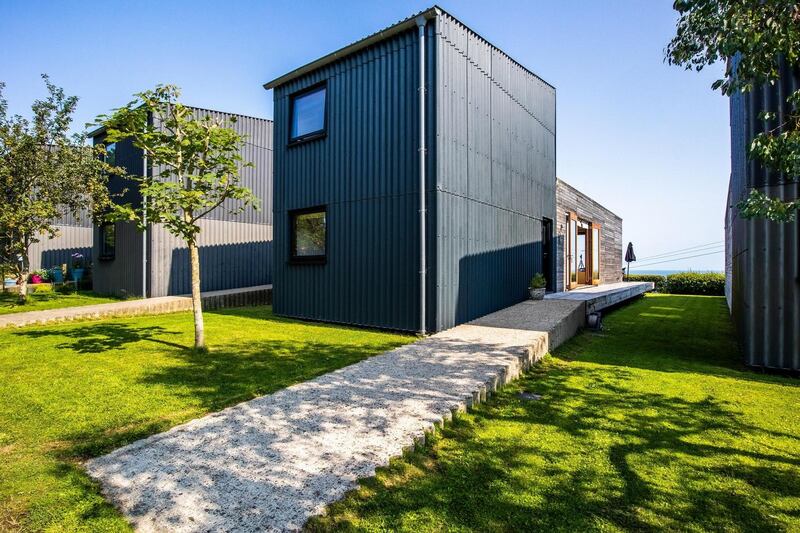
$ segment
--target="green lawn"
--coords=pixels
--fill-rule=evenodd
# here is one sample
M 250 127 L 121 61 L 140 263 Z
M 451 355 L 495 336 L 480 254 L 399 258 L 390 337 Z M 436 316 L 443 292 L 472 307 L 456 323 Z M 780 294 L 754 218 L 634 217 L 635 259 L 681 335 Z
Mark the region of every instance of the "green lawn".
M 604 333 L 584 333 L 569 342 L 527 376 L 469 414 L 462 416 L 426 447 L 396 461 L 341 502 L 332 506 L 328 517 L 311 521 L 310 529 L 449 531 L 621 531 L 625 530 L 738 531 L 800 531 L 800 380 L 751 372 L 740 366 L 723 297 L 653 295 L 607 315 Z M 518 396 L 522 390 L 543 395 L 540 401 L 524 401 Z
M 34 311 L 115 302 L 120 299 L 109 296 L 104 296 L 86 291 L 82 291 L 75 293 L 62 293 L 50 290 L 42 291 L 36 291 L 36 285 L 30 285 L 28 301 L 25 305 L 17 305 L 17 293 L 0 292 L 0 315 L 30 311 Z
M 253 307 L 206 313 L 207 340 L 211 348 L 207 355 L 192 352 L 193 333 L 191 314 L 185 313 L 0 330 L 0 529 L 67 531 L 128 530 L 126 522 L 106 503 L 80 466 L 82 459 L 95 456 L 204 414 L 303 381 L 411 341 L 413 337 L 343 327 L 306 323 L 274 317 L 269 307 Z

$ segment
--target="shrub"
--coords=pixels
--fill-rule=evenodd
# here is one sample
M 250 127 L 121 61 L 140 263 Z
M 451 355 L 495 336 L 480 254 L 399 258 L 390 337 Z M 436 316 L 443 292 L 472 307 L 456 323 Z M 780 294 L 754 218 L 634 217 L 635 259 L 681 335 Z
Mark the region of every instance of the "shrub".
M 666 279 L 666 292 L 674 294 L 709 295 L 719 296 L 724 295 L 725 287 L 725 278 L 724 274 L 718 273 L 703 273 L 686 272 L 668 275 Z
M 666 292 L 666 284 L 667 280 L 666 276 L 658 275 L 632 274 L 624 277 L 624 281 L 639 282 L 653 282 L 655 286 L 655 292 Z
M 546 287 L 546 279 L 542 273 L 536 273 L 532 278 L 530 284 L 530 288 L 537 289 Z

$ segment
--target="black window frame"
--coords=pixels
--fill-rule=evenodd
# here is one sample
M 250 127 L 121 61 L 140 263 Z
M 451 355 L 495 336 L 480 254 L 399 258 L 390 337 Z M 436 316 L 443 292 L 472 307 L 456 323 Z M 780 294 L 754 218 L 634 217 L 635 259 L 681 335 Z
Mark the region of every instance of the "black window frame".
M 104 261 L 110 261 L 115 259 L 116 255 L 117 229 L 115 223 L 111 222 L 100 224 L 99 231 L 99 250 L 98 259 Z M 109 228 L 113 228 L 114 236 L 114 247 L 109 251 L 106 246 L 105 231 Z
M 289 110 L 288 133 L 288 146 L 294 146 L 315 140 L 321 139 L 327 137 L 328 121 L 328 96 L 329 96 L 327 79 L 325 81 L 315 84 L 294 93 L 289 96 Z M 292 129 L 295 101 L 299 98 L 315 92 L 321 89 L 325 89 L 325 95 L 323 109 L 323 127 L 319 130 L 294 137 L 292 135 Z
M 326 204 L 307 208 L 290 210 L 288 213 L 289 217 L 290 237 L 289 264 L 314 264 L 318 265 L 327 263 L 328 242 L 328 217 Z M 323 213 L 325 217 L 325 231 L 324 254 L 311 256 L 309 255 L 300 256 L 296 255 L 296 229 L 297 231 L 296 222 L 298 216 L 306 214 L 312 214 L 315 213 Z

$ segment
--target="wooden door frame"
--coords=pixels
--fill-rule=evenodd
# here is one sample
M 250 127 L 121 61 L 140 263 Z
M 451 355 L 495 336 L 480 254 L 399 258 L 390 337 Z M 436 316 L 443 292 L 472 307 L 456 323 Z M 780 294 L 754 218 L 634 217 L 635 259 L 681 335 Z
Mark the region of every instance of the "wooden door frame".
M 600 260 L 602 256 L 601 248 L 602 238 L 602 225 L 599 223 L 591 222 L 589 226 L 589 236 L 587 249 L 588 251 L 587 255 L 589 259 L 587 262 L 589 277 L 591 285 L 600 285 L 600 274 L 602 273 L 601 262 Z M 594 230 L 597 229 L 597 250 L 598 256 L 597 264 L 598 275 L 596 280 L 594 274 Z
M 575 273 L 575 281 L 573 281 L 573 249 L 577 252 L 577 222 L 578 220 L 577 213 L 569 210 L 567 218 L 567 244 L 565 257 L 567 266 L 566 271 L 567 276 L 566 283 L 567 290 L 571 290 L 577 288 L 577 270 Z M 573 220 L 575 230 L 573 234 Z

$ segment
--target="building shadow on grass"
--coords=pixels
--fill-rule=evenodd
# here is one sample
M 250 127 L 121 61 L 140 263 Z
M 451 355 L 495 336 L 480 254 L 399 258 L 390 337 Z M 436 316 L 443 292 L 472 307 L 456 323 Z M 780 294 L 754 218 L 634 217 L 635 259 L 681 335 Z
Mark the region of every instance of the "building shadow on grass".
M 409 516 L 431 516 L 429 523 L 474 530 L 582 531 L 604 529 L 648 531 L 665 530 L 784 530 L 787 524 L 778 520 L 774 504 L 800 498 L 800 443 L 797 435 L 767 430 L 744 421 L 734 406 L 710 397 L 691 400 L 655 393 L 635 392 L 621 383 L 633 377 L 625 370 L 578 369 L 565 365 L 524 378 L 519 388 L 503 393 L 502 399 L 477 408 L 475 416 L 457 421 L 443 433 L 456 441 L 441 449 L 427 448 L 386 469 L 380 477 L 361 481 L 365 491 L 353 494 L 350 499 L 330 507 L 329 516 L 312 520 L 310 530 L 321 531 L 351 527 L 355 515 L 391 529 L 402 528 Z M 544 397 L 538 402 L 522 401 L 514 391 L 531 389 Z M 772 442 L 774 447 L 753 447 L 752 442 Z M 530 433 L 520 435 L 519 427 L 530 426 Z M 786 514 L 797 517 L 797 506 Z M 575 386 L 581 380 L 589 386 Z

